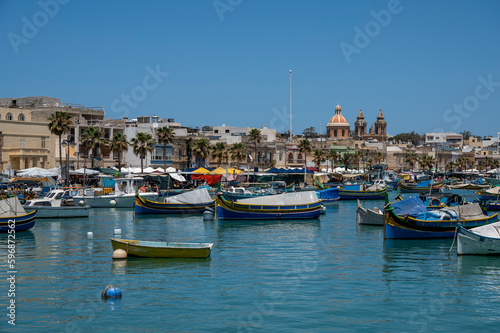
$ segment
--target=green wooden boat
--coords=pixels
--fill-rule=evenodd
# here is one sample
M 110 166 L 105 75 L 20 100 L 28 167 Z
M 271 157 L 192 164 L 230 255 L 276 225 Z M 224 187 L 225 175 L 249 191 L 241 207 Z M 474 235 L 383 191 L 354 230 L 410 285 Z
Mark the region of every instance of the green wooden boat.
M 130 240 L 111 238 L 111 242 L 114 250 L 121 249 L 127 252 L 128 256 L 146 257 L 153 258 L 157 257 L 168 258 L 206 258 L 210 256 L 213 243 L 191 243 L 169 242 L 146 241 Z

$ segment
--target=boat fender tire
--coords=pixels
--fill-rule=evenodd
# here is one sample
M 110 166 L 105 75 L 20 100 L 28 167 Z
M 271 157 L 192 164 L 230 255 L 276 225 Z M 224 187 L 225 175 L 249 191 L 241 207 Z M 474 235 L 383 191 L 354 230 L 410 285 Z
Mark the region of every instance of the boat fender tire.
M 430 206 L 439 206 L 441 203 L 441 201 L 437 198 L 432 198 L 430 202 Z

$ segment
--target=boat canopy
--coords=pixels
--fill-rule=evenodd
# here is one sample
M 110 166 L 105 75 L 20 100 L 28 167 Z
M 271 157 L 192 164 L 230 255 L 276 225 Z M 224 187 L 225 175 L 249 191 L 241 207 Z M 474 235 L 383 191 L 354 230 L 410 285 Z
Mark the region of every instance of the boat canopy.
M 305 191 L 303 192 L 294 192 L 286 193 L 275 195 L 258 197 L 238 200 L 238 203 L 250 204 L 261 205 L 277 205 L 281 206 L 292 205 L 304 205 L 314 203 L 319 201 L 318 197 L 315 191 Z
M 426 208 L 422 200 L 419 196 L 415 196 L 404 200 L 396 202 L 391 204 L 394 213 L 398 215 L 411 215 L 413 216 L 419 213 L 425 212 Z
M 206 188 L 201 188 L 191 191 L 187 192 L 177 195 L 166 198 L 166 203 L 180 203 L 191 204 L 208 203 L 213 201 L 208 192 Z
M 17 196 L 12 197 L 2 200 L 0 200 L 0 217 L 10 217 L 22 215 L 25 215 L 26 213 Z

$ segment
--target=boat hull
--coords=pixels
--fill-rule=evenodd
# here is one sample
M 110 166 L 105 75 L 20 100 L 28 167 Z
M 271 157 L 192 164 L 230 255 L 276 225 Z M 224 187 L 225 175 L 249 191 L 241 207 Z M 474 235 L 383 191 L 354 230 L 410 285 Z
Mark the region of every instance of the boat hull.
M 442 183 L 436 183 L 431 186 L 429 186 L 407 185 L 400 181 L 398 184 L 398 189 L 403 193 L 434 193 L 439 192 L 439 188 L 444 184 Z
M 217 219 L 222 220 L 274 220 L 297 219 L 312 219 L 320 217 L 322 205 L 320 200 L 314 203 L 302 205 L 288 206 L 260 205 L 243 204 L 225 200 L 220 195 L 216 202 L 216 209 Z
M 357 211 L 357 215 L 358 223 L 361 225 L 368 225 L 383 226 L 384 224 L 384 214 L 375 212 L 373 210 L 358 206 Z
M 114 250 L 121 249 L 127 252 L 128 256 L 144 257 L 151 258 L 206 258 L 210 256 L 213 243 L 187 243 L 165 242 L 145 242 L 134 240 L 125 240 L 112 238 L 111 242 Z M 141 243 L 148 244 L 143 246 Z
M 482 236 L 473 232 L 473 230 L 468 230 L 462 227 L 458 227 L 457 246 L 457 255 L 500 255 L 500 233 L 499 238 L 495 238 Z
M 168 203 L 156 202 L 140 197 L 135 197 L 135 204 L 134 208 L 135 214 L 200 214 L 204 212 L 206 207 L 215 207 L 215 201 L 205 203 L 195 204 Z
M 37 206 L 23 206 L 26 212 L 30 212 L 35 211 L 37 212 L 37 218 L 69 218 L 88 217 L 90 213 L 90 206 L 84 206 L 83 207 L 77 206 L 65 206 L 59 207 Z
M 339 189 L 339 192 L 340 200 L 354 200 L 358 199 L 363 200 L 384 200 L 387 192 L 387 188 L 382 189 L 374 191 L 367 191 L 359 190 L 361 191 Z
M 22 231 L 30 229 L 35 225 L 36 217 L 37 212 L 35 211 L 28 213 L 24 215 L 8 217 L 4 217 L 0 218 L 0 233 L 4 233 L 10 231 L 8 230 Z M 12 224 L 15 226 L 11 229 Z

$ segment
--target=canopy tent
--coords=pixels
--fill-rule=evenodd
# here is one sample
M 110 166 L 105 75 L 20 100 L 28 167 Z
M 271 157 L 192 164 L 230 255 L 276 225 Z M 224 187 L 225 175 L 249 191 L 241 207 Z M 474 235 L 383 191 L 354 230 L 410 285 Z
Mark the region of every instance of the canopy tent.
M 48 170 L 36 167 L 32 168 L 25 169 L 18 172 L 17 172 L 16 176 L 27 177 L 55 177 L 60 175 L 60 173 L 58 173 Z
M 211 172 L 205 168 L 201 167 L 193 171 L 194 173 L 203 174 L 207 174 Z
M 94 175 L 99 174 L 99 171 L 89 168 L 80 168 L 80 169 L 72 171 L 69 172 L 72 174 L 79 174 L 84 175 L 82 174 L 90 175 Z
M 225 168 L 219 167 L 208 173 L 211 174 L 221 175 L 230 174 L 240 174 L 244 172 L 237 169 L 231 168 Z
M 185 182 L 186 180 L 183 176 L 177 173 L 169 173 L 169 174 L 173 179 L 178 181 Z

